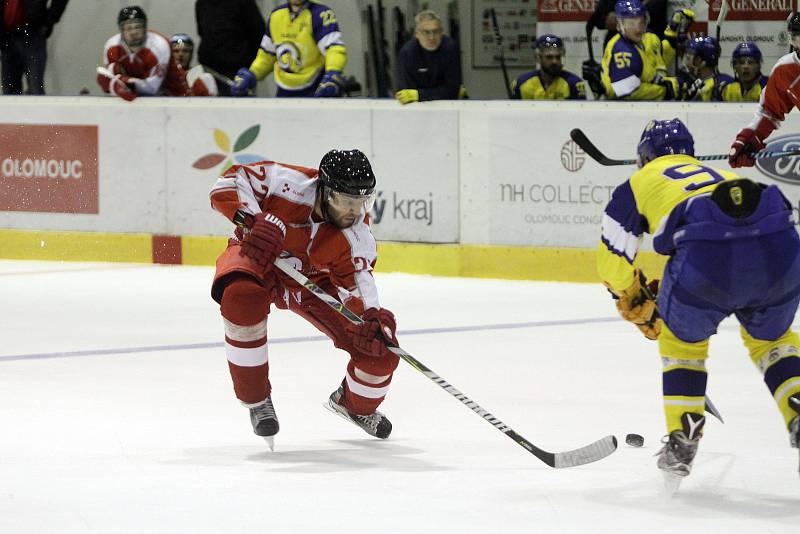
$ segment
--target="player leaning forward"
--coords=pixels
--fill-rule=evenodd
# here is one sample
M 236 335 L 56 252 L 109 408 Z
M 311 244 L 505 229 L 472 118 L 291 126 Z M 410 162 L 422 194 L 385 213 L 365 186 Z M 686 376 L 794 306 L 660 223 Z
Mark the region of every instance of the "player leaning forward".
M 663 399 L 668 434 L 656 465 L 667 473 L 678 476 L 688 476 L 703 431 L 709 338 L 723 319 L 734 313 L 741 325 L 740 334 L 753 362 L 759 368 L 790 432 L 791 445 L 797 448 L 800 431 L 800 338 L 790 329 L 800 300 L 800 237 L 795 227 L 789 202 L 775 185 L 766 186 L 705 165 L 694 158 L 694 143 L 690 132 L 679 119 L 650 122 L 644 130 L 637 149 L 641 169 L 616 188 L 605 210 L 598 254 L 598 272 L 617 300 L 617 306 L 622 316 L 637 325 L 647 338 L 658 340 L 663 366 Z M 640 271 L 633 266 L 643 232 L 653 233 L 653 246 L 657 253 L 669 256 L 656 302 Z
M 351 354 L 344 380 L 328 401 L 329 408 L 375 437 L 387 438 L 393 429 L 390 421 L 377 409 L 386 395 L 399 359 L 385 346 L 388 341 L 396 346 L 394 314 L 380 306 L 372 270 L 377 258 L 376 243 L 369 226 L 368 212 L 374 199 L 376 180 L 367 157 L 358 150 L 332 150 L 323 157 L 318 170 L 268 161 L 232 167 L 216 182 L 211 191 L 211 206 L 237 225 L 227 248 L 217 260 L 212 296 L 221 306 L 225 332 L 225 350 L 236 396 L 249 410 L 254 433 L 267 439 L 270 446 L 279 426 L 271 396 L 269 376 L 267 319 L 271 305 L 297 313 L 333 340 L 335 346 Z M 344 299 L 345 305 L 365 320 L 357 327 L 272 265 L 279 255 L 291 262 L 306 276 L 330 294 Z

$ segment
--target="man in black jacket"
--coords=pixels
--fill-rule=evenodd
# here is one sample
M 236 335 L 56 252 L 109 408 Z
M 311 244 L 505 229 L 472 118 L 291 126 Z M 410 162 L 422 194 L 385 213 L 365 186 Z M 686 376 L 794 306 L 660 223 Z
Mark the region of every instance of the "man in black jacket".
M 53 27 L 60 19 L 69 0 L 0 0 L 0 65 L 2 69 L 2 94 L 23 94 L 22 78 L 24 73 L 26 80 L 27 94 L 44 95 L 44 75 L 47 56 L 47 40 L 52 33 Z
M 435 12 L 426 9 L 415 16 L 415 38 L 407 42 L 401 49 L 397 58 L 397 90 L 395 97 L 402 104 L 407 104 L 412 102 L 447 99 L 457 99 L 462 83 L 459 48 L 457 43 L 449 37 L 444 35 L 441 20 Z
M 196 0 L 195 11 L 199 38 L 198 60 L 208 71 L 212 70 L 230 79 L 234 78 L 238 69 L 243 65 L 249 65 L 258 50 L 262 37 L 266 30 L 265 21 L 254 0 Z M 220 96 L 230 96 L 230 86 L 224 83 L 218 84 Z

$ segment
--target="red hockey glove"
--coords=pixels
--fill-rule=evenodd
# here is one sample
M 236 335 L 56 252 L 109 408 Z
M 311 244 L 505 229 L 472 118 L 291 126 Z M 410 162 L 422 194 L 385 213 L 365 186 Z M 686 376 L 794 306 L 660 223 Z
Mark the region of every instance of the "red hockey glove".
M 244 238 L 241 246 L 240 255 L 249 257 L 266 272 L 273 263 L 281 251 L 286 233 L 286 226 L 279 218 L 272 214 L 266 213 L 260 213 L 254 216 L 254 222 L 249 232 Z
M 105 74 L 98 74 L 97 79 L 98 83 L 105 92 L 112 93 L 122 98 L 127 101 L 132 101 L 139 95 L 132 87 L 132 79 L 124 75 L 115 74 L 112 78 Z
M 388 310 L 384 308 L 380 309 L 370 308 L 363 313 L 362 318 L 364 322 L 356 327 L 353 339 L 353 345 L 358 351 L 373 357 L 381 357 L 390 353 L 386 344 L 388 342 L 395 346 L 399 345 L 395 336 L 396 326 L 395 316 Z
M 738 133 L 734 142 L 731 146 L 729 157 L 729 165 L 734 168 L 741 167 L 752 167 L 755 163 L 754 154 L 764 148 L 765 144 L 759 137 L 753 129 L 745 128 Z

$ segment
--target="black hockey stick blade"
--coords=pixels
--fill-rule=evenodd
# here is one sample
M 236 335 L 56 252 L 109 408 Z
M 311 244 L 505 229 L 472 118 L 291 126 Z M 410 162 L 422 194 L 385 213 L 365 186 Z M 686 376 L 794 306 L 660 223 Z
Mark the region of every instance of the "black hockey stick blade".
M 387 345 L 390 350 L 462 403 L 550 467 L 559 468 L 578 466 L 600 460 L 613 453 L 617 447 L 617 440 L 612 434 L 586 446 L 571 451 L 552 453 L 539 448 L 517 433 L 415 358 L 398 346 Z M 361 324 L 363 320 L 334 297 L 326 292 L 296 269 L 286 259 L 279 258 L 274 261 L 277 267 L 329 306 L 354 324 Z
M 570 135 L 571 139 L 587 154 L 593 159 L 604 166 L 630 165 L 636 163 L 636 159 L 630 160 L 619 160 L 606 157 L 587 137 L 582 130 L 576 128 L 571 130 Z
M 608 166 L 631 165 L 637 164 L 638 159 L 624 159 L 626 160 L 613 159 L 606 156 L 596 147 L 580 129 L 576 128 L 570 131 L 570 138 L 588 155 L 603 166 Z M 763 159 L 796 156 L 800 155 L 800 149 L 796 149 L 785 151 L 759 151 L 752 156 L 756 159 Z M 695 156 L 696 159 L 702 161 L 728 160 L 729 154 L 715 154 L 713 155 L 705 155 Z

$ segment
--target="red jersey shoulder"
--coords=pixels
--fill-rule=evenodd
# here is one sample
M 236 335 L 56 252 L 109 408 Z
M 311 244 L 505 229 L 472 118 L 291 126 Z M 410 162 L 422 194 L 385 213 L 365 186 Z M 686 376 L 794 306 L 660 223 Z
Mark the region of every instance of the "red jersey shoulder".
M 775 83 L 780 82 L 787 83 L 785 82 L 792 83 L 800 74 L 800 60 L 795 52 L 792 52 L 783 56 L 776 62 L 771 71 L 769 78 L 769 80 L 775 79 Z

